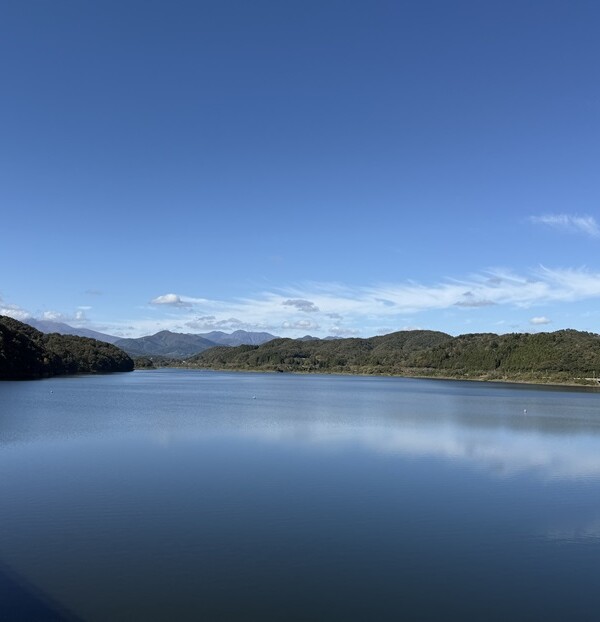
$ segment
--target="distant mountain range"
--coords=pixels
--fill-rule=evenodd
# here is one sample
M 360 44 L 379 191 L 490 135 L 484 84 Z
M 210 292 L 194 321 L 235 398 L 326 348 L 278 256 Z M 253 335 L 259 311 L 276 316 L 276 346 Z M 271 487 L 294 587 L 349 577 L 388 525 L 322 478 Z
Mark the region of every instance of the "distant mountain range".
M 267 332 L 252 332 L 241 330 L 237 330 L 230 334 L 220 331 L 213 331 L 201 334 L 178 333 L 165 330 L 152 335 L 138 338 L 122 338 L 83 328 L 76 328 L 64 323 L 46 320 L 39 320 L 29 319 L 28 324 L 44 333 L 55 333 L 87 337 L 113 344 L 120 348 L 131 356 L 158 356 L 170 358 L 185 358 L 199 353 L 209 348 L 218 346 L 261 345 L 277 337 Z
M 199 335 L 191 334 L 176 333 L 165 330 L 152 335 L 138 338 L 119 339 L 115 344 L 126 352 L 131 356 L 160 356 L 172 358 L 184 358 L 201 352 L 218 344 Z
M 194 334 L 178 333 L 165 330 L 152 335 L 138 338 L 120 339 L 115 342 L 116 346 L 121 348 L 131 356 L 159 356 L 171 358 L 186 358 L 202 352 L 210 348 L 218 346 L 260 345 L 275 338 L 272 334 L 261 332 L 257 333 L 238 330 L 231 334 L 215 331 L 203 334 Z
M 266 332 L 250 332 L 242 330 L 237 330 L 230 334 L 225 333 L 221 331 L 214 331 L 199 335 L 219 345 L 233 346 L 244 345 L 260 345 L 278 337 Z

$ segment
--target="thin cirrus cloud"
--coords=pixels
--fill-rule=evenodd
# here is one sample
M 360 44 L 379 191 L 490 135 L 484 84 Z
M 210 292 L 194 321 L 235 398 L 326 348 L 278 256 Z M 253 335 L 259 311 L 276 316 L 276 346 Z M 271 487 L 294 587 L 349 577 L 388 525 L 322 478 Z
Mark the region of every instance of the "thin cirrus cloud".
M 328 332 L 333 336 L 338 337 L 351 337 L 359 335 L 360 331 L 356 329 L 347 328 L 336 325 L 330 327 Z M 390 330 L 385 332 L 391 332 Z
M 229 330 L 233 331 L 242 329 L 243 330 L 264 330 L 272 327 L 246 323 L 237 318 L 232 317 L 224 319 L 218 319 L 214 316 L 206 316 L 185 322 L 185 326 L 194 330 L 209 331 L 225 331 Z
M 501 305 L 524 309 L 542 304 L 575 302 L 600 297 L 600 274 L 586 269 L 553 269 L 540 267 L 529 272 L 520 274 L 506 270 L 492 270 L 479 273 L 464 279 L 449 279 L 429 285 L 412 282 L 366 286 L 346 286 L 334 283 L 313 283 L 277 291 L 263 292 L 251 297 L 228 300 L 212 300 L 169 294 L 154 299 L 154 303 L 169 306 L 187 306 L 197 312 L 187 320 L 192 321 L 200 315 L 214 316 L 203 325 L 217 326 L 222 322 L 236 318 L 248 328 L 280 327 L 290 331 L 309 327 L 301 322 L 306 309 L 313 309 L 310 313 L 314 317 L 312 329 L 330 319 L 344 318 L 343 325 L 334 322 L 336 332 L 360 330 L 363 334 L 370 334 L 382 323 L 399 326 L 404 324 L 403 316 L 422 312 L 464 308 L 464 312 L 483 313 L 485 308 Z M 540 315 L 534 324 L 543 324 L 547 318 Z
M 431 322 L 415 315 L 449 310 L 472 317 L 476 314 L 482 319 L 493 309 L 527 309 L 541 305 L 577 303 L 581 301 L 600 299 L 600 273 L 584 268 L 554 269 L 541 266 L 536 269 L 521 273 L 498 269 L 479 272 L 462 279 L 446 279 L 427 284 L 411 281 L 363 286 L 313 282 L 275 290 L 258 292 L 243 298 L 213 299 L 194 297 L 173 293 L 160 294 L 151 301 L 152 314 L 145 317 L 129 318 L 109 323 L 103 319 L 105 331 L 151 334 L 163 329 L 225 330 L 246 329 L 293 335 L 299 331 L 312 331 L 323 336 L 328 334 L 369 336 L 380 332 L 382 326 L 390 327 L 390 331 L 414 322 L 426 326 Z M 95 328 L 86 316 L 87 308 L 81 307 L 67 317 L 51 311 L 36 314 L 0 298 L 0 314 L 20 319 L 43 316 L 72 321 Z M 532 315 L 530 321 L 533 326 L 541 326 L 550 321 L 543 314 Z
M 594 217 L 587 215 L 581 216 L 566 214 L 549 214 L 538 216 L 531 216 L 530 221 L 535 224 L 551 227 L 555 229 L 570 233 L 575 233 L 584 234 L 593 237 L 600 237 L 600 227 Z
M 294 322 L 283 322 L 282 328 L 287 329 L 309 330 L 309 329 L 313 330 L 317 330 L 321 327 L 317 323 L 310 320 L 298 320 Z

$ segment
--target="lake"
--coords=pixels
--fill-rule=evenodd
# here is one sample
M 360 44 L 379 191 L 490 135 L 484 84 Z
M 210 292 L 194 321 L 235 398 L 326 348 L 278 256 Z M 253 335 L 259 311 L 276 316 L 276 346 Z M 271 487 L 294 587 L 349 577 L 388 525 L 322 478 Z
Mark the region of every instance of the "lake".
M 12 620 L 278 620 L 564 620 L 598 620 L 600 599 L 600 393 L 593 391 L 417 379 L 160 370 L 101 376 L 64 377 L 38 381 L 0 383 L 0 618 Z

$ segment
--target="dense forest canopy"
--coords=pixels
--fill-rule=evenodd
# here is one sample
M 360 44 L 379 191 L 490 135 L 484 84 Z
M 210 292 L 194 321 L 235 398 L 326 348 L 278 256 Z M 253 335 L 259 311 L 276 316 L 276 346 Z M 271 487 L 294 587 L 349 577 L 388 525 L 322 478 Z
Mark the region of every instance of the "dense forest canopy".
M 234 348 L 213 348 L 187 360 L 185 365 L 202 368 L 337 373 L 384 374 L 394 375 L 542 381 L 551 382 L 570 382 L 594 384 L 596 376 L 600 376 L 600 335 L 572 330 L 563 330 L 551 333 L 497 335 L 489 333 L 461 335 L 456 338 L 444 333 L 431 331 L 405 331 L 364 339 L 348 339 L 313 341 L 276 339 L 260 346 L 242 346 Z
M 132 359 L 120 349 L 108 343 L 89 338 L 54 333 L 45 334 L 30 326 L 6 316 L 0 316 L 0 379 L 29 379 L 76 373 L 99 373 L 119 371 L 130 371 L 134 368 Z

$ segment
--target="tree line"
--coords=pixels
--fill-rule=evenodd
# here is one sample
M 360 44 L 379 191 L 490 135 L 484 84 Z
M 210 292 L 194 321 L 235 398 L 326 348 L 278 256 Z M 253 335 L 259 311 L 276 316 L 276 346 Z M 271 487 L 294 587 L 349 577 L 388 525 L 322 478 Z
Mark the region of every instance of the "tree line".
M 289 339 L 275 339 L 259 346 L 217 347 L 205 351 L 180 363 L 188 367 L 293 372 L 347 373 L 488 379 L 493 380 L 522 380 L 560 382 L 594 383 L 594 378 L 600 374 L 600 335 L 573 330 L 563 330 L 550 333 L 516 333 L 501 335 L 486 333 L 461 335 L 456 337 L 437 331 L 405 331 L 364 339 L 354 338 L 350 339 L 305 341 Z

